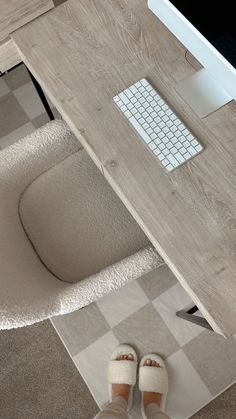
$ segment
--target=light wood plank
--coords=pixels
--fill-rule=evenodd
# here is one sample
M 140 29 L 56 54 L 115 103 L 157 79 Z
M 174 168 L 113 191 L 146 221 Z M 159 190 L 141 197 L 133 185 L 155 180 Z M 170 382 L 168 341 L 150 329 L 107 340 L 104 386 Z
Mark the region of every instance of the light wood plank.
M 17 31 L 13 36 L 22 58 L 41 84 L 98 166 L 150 239 L 215 330 L 227 336 L 236 332 L 236 152 L 235 144 L 236 122 L 236 103 L 232 102 L 201 121 L 175 91 L 176 82 L 195 71 L 185 58 L 185 49 L 178 41 L 148 9 L 146 0 L 71 0 Z M 166 172 L 138 138 L 136 134 L 113 104 L 112 98 L 115 94 L 142 77 L 147 77 L 205 146 L 204 152 L 170 174 Z
M 11 32 L 24 25 L 28 22 L 49 10 L 55 6 L 52 0 L 1 0 L 0 22 L 0 41 L 6 39 Z
M 10 69 L 21 62 L 22 60 L 16 47 L 13 40 L 9 38 L 8 37 L 5 41 L 1 42 L 0 43 L 0 73 L 3 73 Z

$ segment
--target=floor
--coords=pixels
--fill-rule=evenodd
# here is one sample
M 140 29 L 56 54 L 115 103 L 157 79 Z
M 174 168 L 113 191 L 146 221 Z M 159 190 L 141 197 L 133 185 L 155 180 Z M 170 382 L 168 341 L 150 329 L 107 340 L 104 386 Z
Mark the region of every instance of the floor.
M 182 383 L 184 389 L 190 387 L 200 388 L 200 394 L 203 403 L 207 398 L 216 396 L 219 390 L 219 381 L 224 387 L 236 377 L 234 370 L 236 363 L 232 363 L 232 368 L 228 368 L 228 360 L 233 361 L 236 352 L 226 348 L 225 343 L 219 342 L 219 350 L 212 353 L 211 340 L 207 332 L 191 328 L 184 334 L 177 324 L 172 324 L 168 310 L 168 305 L 175 297 L 175 304 L 182 303 L 186 300 L 174 278 L 165 273 L 165 284 L 159 285 L 150 278 L 130 285 L 128 296 L 135 295 L 135 308 L 128 305 L 125 311 L 118 310 L 111 313 L 109 305 L 104 301 L 80 311 L 79 316 L 85 317 L 85 322 L 76 326 L 72 335 L 68 334 L 68 338 L 72 345 L 71 353 L 79 368 L 80 359 L 93 363 L 93 350 L 90 355 L 88 349 L 91 344 L 91 332 L 95 343 L 108 339 L 107 354 L 117 342 L 126 340 L 133 335 L 134 342 L 141 353 L 147 351 L 150 343 L 173 362 L 183 366 L 195 376 L 194 380 Z M 68 355 L 57 338 L 50 323 L 46 322 L 24 329 L 0 333 L 1 379 L 0 417 L 4 419 L 53 419 L 92 418 L 96 410 L 96 406 L 78 371 L 74 367 Z M 0 148 L 6 147 L 48 121 L 47 117 L 35 91 L 24 66 L 20 66 L 0 79 Z M 213 418 L 230 419 L 236 417 L 236 385 L 194 416 L 194 418 Z M 157 330 L 153 338 L 147 323 L 154 314 L 157 321 Z M 140 324 L 133 334 L 132 319 L 134 312 L 140 315 Z M 55 393 L 49 399 L 44 389 L 47 383 L 49 377 L 50 390 Z M 202 356 L 211 366 L 210 371 L 202 370 Z M 90 321 L 90 328 L 85 327 L 78 345 L 77 337 L 88 320 Z M 89 400 L 88 406 L 83 410 L 83 400 Z M 61 335 L 60 321 L 57 322 L 57 329 Z M 44 408 L 44 415 L 38 416 L 38 412 Z M 164 339 L 157 339 L 161 332 Z M 105 374 L 100 367 L 103 381 Z M 53 109 L 55 116 L 58 116 L 57 110 Z M 93 367 L 97 371 L 97 361 Z M 190 356 L 192 365 L 187 362 Z M 103 393 L 99 402 L 105 398 Z M 73 316 L 77 320 L 77 311 Z M 79 382 L 79 389 L 75 384 Z M 89 356 L 86 360 L 86 351 Z M 202 351 L 203 347 L 208 349 Z M 88 369 L 90 375 L 92 370 Z M 168 350 L 167 354 L 164 345 Z M 150 335 L 154 341 L 150 340 Z
M 119 343 L 129 343 L 137 350 L 139 357 L 151 352 L 156 352 L 164 358 L 166 363 L 169 377 L 169 387 L 167 407 L 167 414 L 173 419 L 185 419 L 190 417 L 236 381 L 236 341 L 233 337 L 227 340 L 213 332 L 202 328 L 177 317 L 175 313 L 182 308 L 191 306 L 192 302 L 188 295 L 183 289 L 167 266 L 163 265 L 154 271 L 128 284 L 85 308 L 66 315 L 53 318 L 52 322 L 65 345 L 80 373 L 83 377 L 100 408 L 108 401 L 107 368 L 111 353 Z M 133 409 L 130 415 L 131 419 L 141 419 L 139 394 L 137 390 Z M 99 361 L 99 369 L 95 368 Z

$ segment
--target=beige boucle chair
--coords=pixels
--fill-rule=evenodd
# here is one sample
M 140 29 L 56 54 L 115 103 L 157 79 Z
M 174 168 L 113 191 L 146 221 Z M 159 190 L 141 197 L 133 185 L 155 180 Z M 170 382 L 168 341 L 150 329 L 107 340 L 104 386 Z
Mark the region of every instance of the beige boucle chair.
M 0 329 L 7 329 L 29 325 L 50 317 L 70 312 L 85 306 L 129 281 L 159 266 L 163 262 L 146 237 L 72 133 L 65 122 L 57 120 L 49 123 L 32 134 L 0 152 Z

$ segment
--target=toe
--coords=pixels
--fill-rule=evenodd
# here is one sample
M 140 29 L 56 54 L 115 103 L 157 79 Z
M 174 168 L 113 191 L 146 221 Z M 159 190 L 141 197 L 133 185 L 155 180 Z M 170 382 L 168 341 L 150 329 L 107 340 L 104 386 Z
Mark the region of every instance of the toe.
M 133 354 L 129 353 L 131 354 L 128 354 L 128 360 L 129 360 L 133 361 L 134 359 L 134 358 Z
M 146 359 L 144 365 L 147 366 L 151 366 L 152 365 L 152 361 L 150 359 Z

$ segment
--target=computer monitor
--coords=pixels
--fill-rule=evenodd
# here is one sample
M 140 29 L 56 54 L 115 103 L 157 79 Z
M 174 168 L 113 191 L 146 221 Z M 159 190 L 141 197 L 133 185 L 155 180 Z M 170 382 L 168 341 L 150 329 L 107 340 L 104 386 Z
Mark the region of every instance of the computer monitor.
M 233 2 L 226 0 L 222 2 L 200 0 L 193 2 L 186 0 L 148 0 L 148 6 L 153 12 L 157 16 L 191 53 L 202 64 L 203 68 L 186 79 L 181 81 L 176 85 L 176 89 L 185 100 L 195 111 L 201 117 L 206 116 L 230 101 L 236 98 L 236 31 L 235 14 L 233 11 Z

